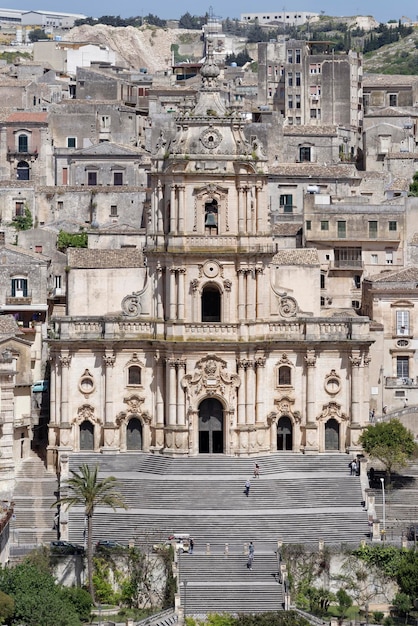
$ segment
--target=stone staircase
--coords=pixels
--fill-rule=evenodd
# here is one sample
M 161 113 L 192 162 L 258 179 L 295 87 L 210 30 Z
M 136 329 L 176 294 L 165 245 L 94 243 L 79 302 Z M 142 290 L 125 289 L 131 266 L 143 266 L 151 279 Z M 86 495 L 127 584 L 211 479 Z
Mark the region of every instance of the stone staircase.
M 34 455 L 22 461 L 16 473 L 16 484 L 14 494 L 15 510 L 15 519 L 11 521 L 10 527 L 11 547 L 11 554 L 22 552 L 18 548 L 33 546 L 57 539 L 57 531 L 53 530 L 55 512 L 51 507 L 55 500 L 58 487 L 57 477 L 54 473 L 47 470 L 43 462 L 39 457 Z
M 284 601 L 283 588 L 279 581 L 277 574 L 278 567 L 275 553 L 266 554 L 257 552 L 254 559 L 252 570 L 248 570 L 246 566 L 247 558 L 245 554 L 235 555 L 215 554 L 181 555 L 179 561 L 180 582 L 179 587 L 182 607 L 187 615 L 197 615 L 221 611 L 231 613 L 274 611 L 282 610 Z
M 418 524 L 418 461 L 410 464 L 402 470 L 402 473 L 396 473 L 392 475 L 392 483 L 390 487 L 385 479 L 385 512 L 387 536 L 390 539 L 400 537 L 407 528 L 413 524 Z M 383 493 L 380 483 L 380 476 L 385 477 L 384 472 L 376 472 L 376 477 L 374 483 L 374 489 L 376 505 L 376 514 L 379 519 L 383 521 Z
M 361 506 L 362 497 L 359 478 L 348 476 L 348 456 L 341 454 L 309 456 L 289 454 L 274 454 L 256 458 L 262 470 L 260 480 L 251 479 L 250 497 L 246 498 L 243 493 L 245 480 L 252 475 L 254 460 L 217 457 L 174 459 L 144 454 L 108 455 L 104 456 L 78 453 L 70 456 L 70 469 L 76 469 L 83 463 L 95 464 L 99 462 L 102 475 L 115 475 L 120 483 L 120 489 L 129 507 L 127 512 L 98 509 L 95 515 L 95 540 L 110 538 L 126 543 L 131 539 L 144 546 L 163 540 L 172 532 L 188 532 L 194 536 L 197 553 L 209 542 L 213 550 L 223 552 L 225 542 L 229 542 L 231 551 L 241 551 L 243 542 L 251 540 L 257 542 L 259 549 L 273 553 L 278 541 L 317 542 L 320 538 L 329 543 L 357 542 L 368 536 L 367 516 Z M 72 508 L 69 519 L 69 540 L 82 542 L 83 524 L 83 512 L 81 508 Z

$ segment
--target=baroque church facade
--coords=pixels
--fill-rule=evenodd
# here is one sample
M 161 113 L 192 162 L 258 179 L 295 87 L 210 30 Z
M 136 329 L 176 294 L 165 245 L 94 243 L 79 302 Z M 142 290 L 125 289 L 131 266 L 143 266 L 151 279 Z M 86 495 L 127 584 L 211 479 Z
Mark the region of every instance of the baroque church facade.
M 257 137 L 245 135 L 245 121 L 238 111 L 226 108 L 219 91 L 218 70 L 210 51 L 201 72 L 202 85 L 195 102 L 176 116 L 174 129 L 161 127 L 154 137 L 151 172 L 151 201 L 146 211 L 144 232 L 127 235 L 130 244 L 111 249 L 95 248 L 69 250 L 67 272 L 67 312 L 53 320 L 50 340 L 51 398 L 48 455 L 50 467 L 59 464 L 62 455 L 85 450 L 101 453 L 156 452 L 174 456 L 208 454 L 246 456 L 277 451 L 310 453 L 360 450 L 358 439 L 369 418 L 369 351 L 372 342 L 368 319 L 347 311 L 332 310 L 326 317 L 319 304 L 320 265 L 316 249 L 281 248 L 272 238 L 267 187 L 267 158 Z

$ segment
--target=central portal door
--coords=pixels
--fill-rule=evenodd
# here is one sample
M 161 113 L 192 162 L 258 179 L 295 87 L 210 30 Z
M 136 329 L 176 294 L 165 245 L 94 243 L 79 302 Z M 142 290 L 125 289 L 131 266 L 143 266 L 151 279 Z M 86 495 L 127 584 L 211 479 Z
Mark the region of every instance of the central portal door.
M 217 399 L 211 398 L 207 398 L 200 403 L 199 412 L 199 453 L 208 454 L 222 454 L 224 450 L 223 413 L 223 409 L 222 405 Z

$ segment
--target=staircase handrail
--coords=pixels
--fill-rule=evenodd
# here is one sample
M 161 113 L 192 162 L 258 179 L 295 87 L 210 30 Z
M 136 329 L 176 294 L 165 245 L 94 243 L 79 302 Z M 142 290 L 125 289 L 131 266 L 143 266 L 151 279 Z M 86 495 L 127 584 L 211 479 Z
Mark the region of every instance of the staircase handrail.
M 291 607 L 291 609 L 303 617 L 308 621 L 314 626 L 323 626 L 329 624 L 329 622 L 324 620 L 305 611 L 295 607 Z
M 137 622 L 136 621 L 136 626 L 157 626 L 162 620 L 166 620 L 168 618 L 173 617 L 173 623 L 178 621 L 178 617 L 175 612 L 174 608 L 170 608 L 165 610 L 147 617 Z

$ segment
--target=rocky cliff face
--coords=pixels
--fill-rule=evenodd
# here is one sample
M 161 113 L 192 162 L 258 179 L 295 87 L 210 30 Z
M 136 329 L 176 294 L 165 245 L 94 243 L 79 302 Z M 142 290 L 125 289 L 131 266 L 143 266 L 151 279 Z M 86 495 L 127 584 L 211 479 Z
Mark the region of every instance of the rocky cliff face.
M 73 29 L 66 35 L 65 39 L 74 42 L 88 42 L 107 46 L 117 53 L 117 63 L 129 69 L 138 69 L 145 66 L 151 74 L 171 67 L 172 55 L 171 48 L 172 44 L 179 44 L 181 53 L 182 40 L 190 38 L 190 31 L 179 29 L 164 29 L 147 26 L 136 28 L 131 26 L 125 27 L 113 27 L 99 24 L 94 26 L 84 25 Z M 202 44 L 200 40 L 200 33 L 196 32 L 196 38 L 198 43 L 196 52 L 199 59 L 202 53 Z

